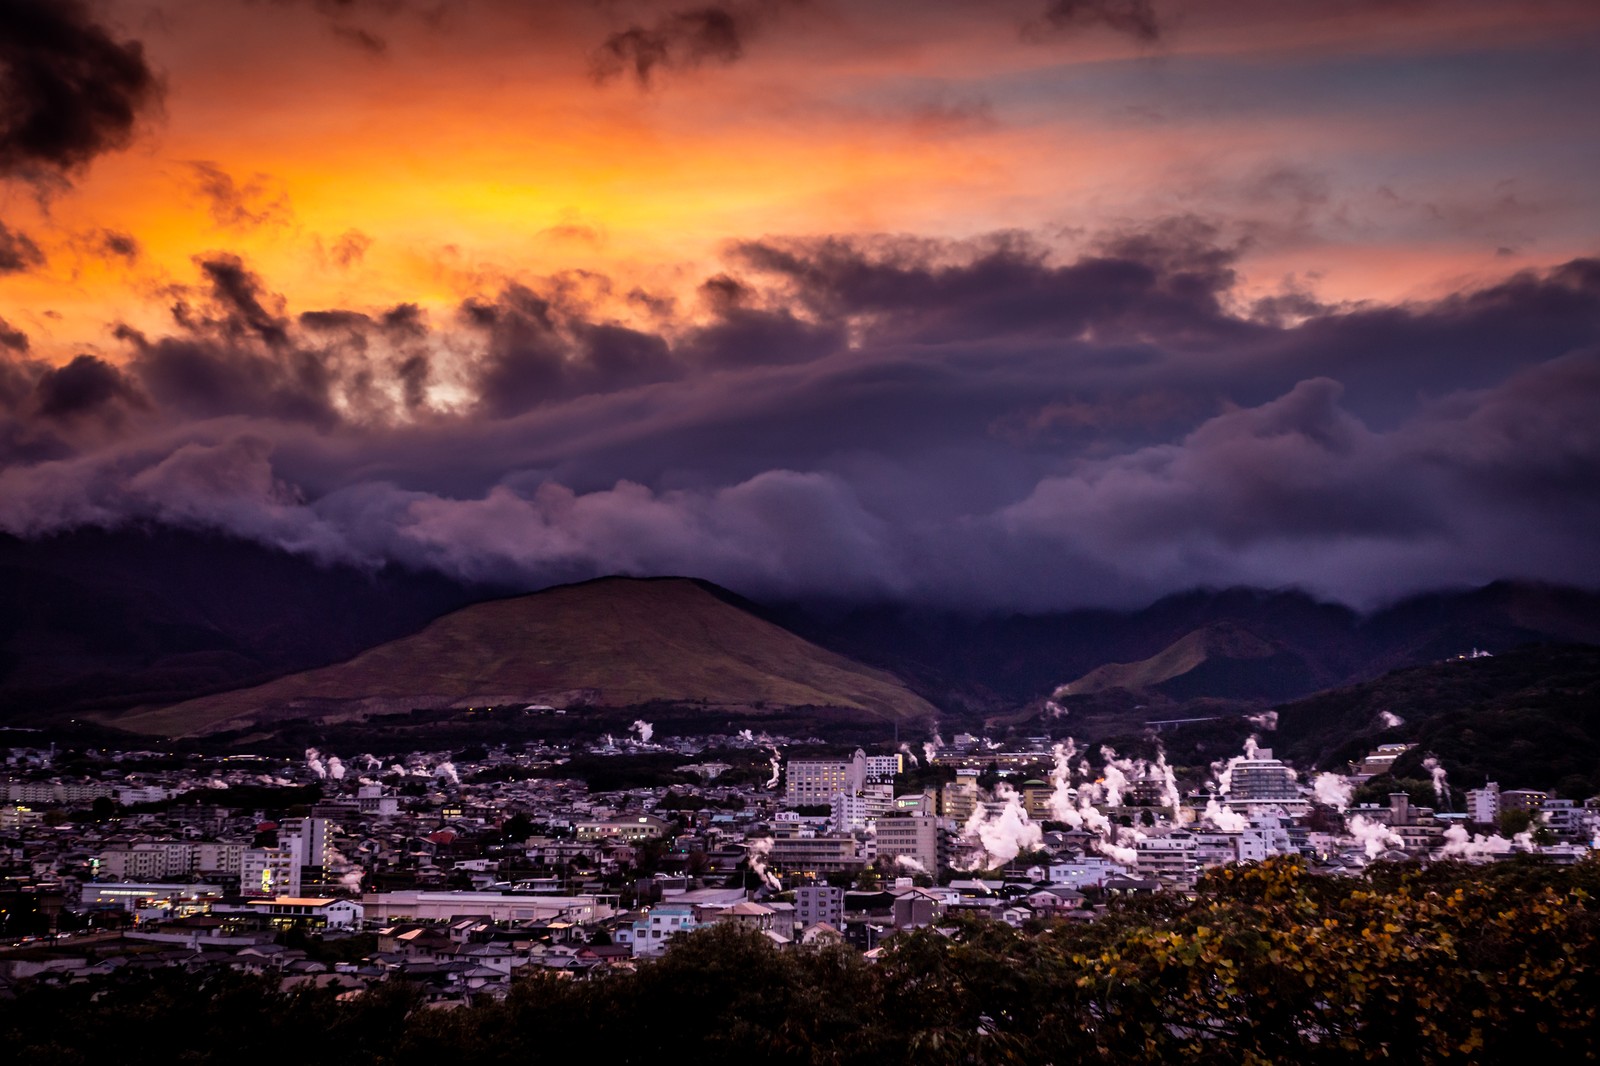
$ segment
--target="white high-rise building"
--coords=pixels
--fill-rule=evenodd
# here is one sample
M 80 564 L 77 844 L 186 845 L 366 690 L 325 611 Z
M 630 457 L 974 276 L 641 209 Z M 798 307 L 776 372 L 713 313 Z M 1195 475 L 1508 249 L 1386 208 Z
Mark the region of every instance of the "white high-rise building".
M 247 896 L 301 896 L 302 876 L 303 837 L 294 836 L 286 838 L 283 844 L 277 847 L 247 849 L 242 856 L 240 879 L 241 894 Z
M 866 785 L 859 795 L 848 795 L 842 792 L 835 794 L 831 800 L 831 825 L 835 833 L 846 833 L 864 831 L 868 822 L 893 811 L 894 801 L 892 785 Z
M 786 765 L 785 803 L 791 806 L 829 805 L 837 792 L 852 796 L 861 792 L 867 782 L 866 757 L 863 750 L 857 749 L 851 757 L 843 759 L 824 759 L 790 760 Z
M 1469 821 L 1489 825 L 1498 822 L 1500 811 L 1500 789 L 1497 782 L 1488 781 L 1483 789 L 1469 790 L 1466 794 L 1466 806 Z

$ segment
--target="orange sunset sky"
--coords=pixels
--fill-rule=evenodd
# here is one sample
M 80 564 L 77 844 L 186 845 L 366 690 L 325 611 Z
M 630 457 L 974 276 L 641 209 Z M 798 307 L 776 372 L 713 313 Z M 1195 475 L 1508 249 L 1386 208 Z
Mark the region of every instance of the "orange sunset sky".
M 1509 577 L 1600 583 L 1600 181 L 1600 6 L 1590 0 L 705 0 L 0 0 L 0 536 L 179 525 L 369 569 L 393 563 L 521 588 L 615 572 L 694 574 L 754 595 L 897 599 L 1008 609 L 1134 603 L 1195 585 L 1293 586 L 1362 606 L 1423 589 Z
M 1240 266 L 1249 293 L 1305 289 L 1328 301 L 1424 297 L 1530 265 L 1559 262 L 1591 248 L 1596 210 L 1594 135 L 1581 129 L 1594 97 L 1559 98 L 1600 31 L 1600 9 L 1591 3 L 1162 4 L 1160 32 L 1148 38 L 1089 16 L 1051 24 L 1041 3 L 774 3 L 737 5 L 738 55 L 668 56 L 641 81 L 633 69 L 604 77 L 604 42 L 627 29 L 668 27 L 676 8 L 630 3 L 318 3 L 173 0 L 95 5 L 114 37 L 138 41 L 163 90 L 120 151 L 109 151 L 44 188 L 13 180 L 0 202 L 7 225 L 30 236 L 46 262 L 0 279 L 0 312 L 55 361 L 86 350 L 116 358 L 115 323 L 159 330 L 175 287 L 196 283 L 194 256 L 221 249 L 240 255 L 298 310 L 416 302 L 434 312 L 513 280 L 583 269 L 669 293 L 716 266 L 729 240 L 858 232 L 954 237 L 1023 229 L 1070 255 L 1104 233 L 1169 215 L 1200 217 L 1245 249 Z M 94 235 L 106 229 L 135 239 L 137 256 L 104 255 Z

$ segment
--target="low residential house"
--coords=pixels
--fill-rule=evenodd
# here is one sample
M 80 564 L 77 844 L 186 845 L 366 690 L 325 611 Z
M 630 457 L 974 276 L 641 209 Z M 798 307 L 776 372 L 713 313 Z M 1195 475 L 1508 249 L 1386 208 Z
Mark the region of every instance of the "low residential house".
M 773 928 L 774 911 L 764 905 L 750 901 L 743 901 L 716 913 L 714 920 L 720 922 L 731 922 L 744 928 L 761 932 L 771 932 Z
M 585 961 L 592 961 L 604 969 L 627 969 L 632 967 L 632 946 L 619 944 L 602 945 L 592 944 L 579 949 L 578 958 Z
M 652 908 L 635 924 L 633 932 L 633 952 L 636 957 L 658 956 L 664 952 L 668 941 L 674 936 L 697 928 L 699 924 L 693 906 L 686 904 L 663 904 Z
M 895 896 L 892 910 L 894 927 L 898 929 L 921 928 L 933 924 L 944 915 L 948 905 L 942 894 L 918 888 Z
M 234 954 L 233 968 L 242 972 L 257 974 L 281 971 L 286 965 L 306 958 L 306 953 L 297 949 L 290 949 L 274 944 L 258 944 L 244 948 Z
M 1066 885 L 1053 885 L 1033 891 L 1021 898 L 1039 917 L 1055 917 L 1080 908 L 1086 903 L 1086 896 Z
M 826 922 L 816 922 L 801 930 L 795 941 L 801 944 L 808 945 L 837 944 L 843 942 L 843 935 L 839 929 Z
M 1027 922 L 1037 916 L 1032 908 L 1023 904 L 1014 903 L 1009 905 L 998 908 L 997 918 L 1006 924 L 1019 929 Z
M 529 958 L 525 953 L 519 958 L 518 954 L 510 948 L 499 944 L 474 943 L 459 945 L 454 956 L 457 961 L 470 963 L 475 966 L 491 969 L 503 974 L 508 974 L 516 967 L 527 963 Z

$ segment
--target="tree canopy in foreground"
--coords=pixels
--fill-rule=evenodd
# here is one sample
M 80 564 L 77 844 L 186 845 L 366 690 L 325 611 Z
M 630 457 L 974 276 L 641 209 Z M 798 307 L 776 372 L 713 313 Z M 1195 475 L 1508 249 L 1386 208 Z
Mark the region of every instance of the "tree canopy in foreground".
M 0 1037 L 19 1063 L 235 1063 L 243 1042 L 290 1040 L 293 1058 L 305 1064 L 572 1063 L 1035 1063 L 1263 1063 L 1583 1061 L 1600 1054 L 1600 951 L 1595 907 L 1600 861 L 1562 868 L 1514 862 L 1489 866 L 1376 867 L 1360 878 L 1313 877 L 1294 859 L 1212 872 L 1193 901 L 1160 897 L 1112 908 L 1101 921 L 1022 933 L 993 922 L 961 921 L 894 939 L 877 963 L 844 947 L 781 951 L 760 936 L 725 924 L 682 938 L 665 957 L 630 972 L 580 980 L 545 972 L 518 978 L 506 1000 L 448 1011 L 425 1009 L 421 990 L 396 981 L 342 1002 L 324 990 L 283 991 L 274 983 L 223 972 L 194 975 L 160 969 L 62 988 L 23 985 L 0 1008 Z

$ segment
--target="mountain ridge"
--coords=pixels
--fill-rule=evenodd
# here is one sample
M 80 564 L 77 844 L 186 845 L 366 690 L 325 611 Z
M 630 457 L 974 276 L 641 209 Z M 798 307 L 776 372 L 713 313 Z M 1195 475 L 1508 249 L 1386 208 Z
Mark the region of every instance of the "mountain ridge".
M 412 635 L 371 648 L 343 662 L 294 674 L 252 688 L 206 696 L 163 707 L 135 709 L 110 721 L 120 729 L 166 735 L 234 729 L 295 716 L 356 716 L 421 708 L 546 702 L 558 705 L 628 706 L 660 701 L 762 709 L 763 705 L 836 707 L 887 720 L 933 717 L 938 712 L 888 673 L 859 665 L 733 606 L 695 579 L 609 577 L 476 603 L 445 615 Z

